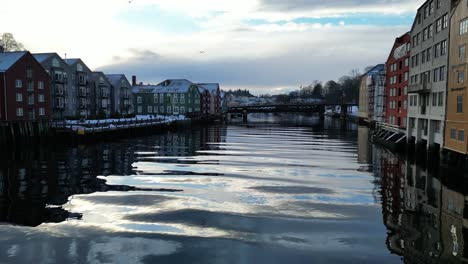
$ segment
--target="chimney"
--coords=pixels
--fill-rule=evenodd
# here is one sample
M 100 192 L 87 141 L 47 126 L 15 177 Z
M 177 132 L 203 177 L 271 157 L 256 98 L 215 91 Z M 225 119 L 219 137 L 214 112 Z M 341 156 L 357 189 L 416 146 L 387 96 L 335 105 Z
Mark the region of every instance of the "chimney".
M 137 78 L 134 74 L 132 77 L 132 86 L 136 86 L 137 84 Z

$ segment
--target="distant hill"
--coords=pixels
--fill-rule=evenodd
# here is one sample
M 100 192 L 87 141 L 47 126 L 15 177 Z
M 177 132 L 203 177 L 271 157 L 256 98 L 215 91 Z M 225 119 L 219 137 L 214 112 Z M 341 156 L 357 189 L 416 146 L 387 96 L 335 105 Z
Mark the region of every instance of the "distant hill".
M 228 95 L 232 95 L 238 97 L 255 97 L 255 96 L 251 94 L 249 90 L 245 89 L 246 90 L 237 89 L 239 90 L 233 90 L 225 91 L 225 94 Z

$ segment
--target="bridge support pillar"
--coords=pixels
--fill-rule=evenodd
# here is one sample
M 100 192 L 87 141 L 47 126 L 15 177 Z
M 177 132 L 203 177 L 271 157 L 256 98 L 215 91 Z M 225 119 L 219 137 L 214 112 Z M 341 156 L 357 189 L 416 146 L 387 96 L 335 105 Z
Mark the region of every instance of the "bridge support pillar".
M 244 109 L 242 114 L 243 118 L 243 122 L 246 123 L 248 122 L 248 113 L 247 109 Z
M 341 105 L 341 119 L 346 119 L 348 114 L 348 106 L 346 105 Z
M 320 120 L 323 120 L 321 121 L 325 120 L 325 106 L 320 106 L 319 110 L 319 114 Z

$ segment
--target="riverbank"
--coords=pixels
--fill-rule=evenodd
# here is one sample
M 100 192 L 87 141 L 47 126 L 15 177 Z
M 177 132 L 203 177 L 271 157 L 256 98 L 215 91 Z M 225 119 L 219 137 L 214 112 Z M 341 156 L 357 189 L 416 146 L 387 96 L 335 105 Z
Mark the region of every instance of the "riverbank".
M 122 138 L 134 136 L 134 137 L 147 135 L 164 132 L 183 127 L 210 124 L 215 123 L 219 118 L 214 117 L 190 118 L 182 115 L 176 116 L 167 116 L 150 115 L 146 116 L 137 116 L 133 118 L 112 119 L 98 120 L 68 120 L 57 122 L 8 122 L 0 123 L 0 146 L 10 149 L 21 146 L 26 146 L 30 144 L 61 144 L 72 145 L 78 143 L 94 142 L 110 140 L 116 140 Z

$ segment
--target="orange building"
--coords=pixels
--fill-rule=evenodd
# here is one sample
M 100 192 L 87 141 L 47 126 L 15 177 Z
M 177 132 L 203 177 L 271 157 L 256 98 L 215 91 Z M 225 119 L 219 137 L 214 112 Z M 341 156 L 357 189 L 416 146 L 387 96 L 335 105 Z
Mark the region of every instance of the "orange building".
M 450 38 L 448 82 L 447 111 L 445 138 L 445 148 L 463 154 L 468 154 L 467 134 L 468 130 L 468 106 L 467 85 L 468 59 L 466 55 L 466 50 L 468 42 L 468 7 L 465 0 L 462 1 L 452 0 L 452 12 L 450 32 Z

